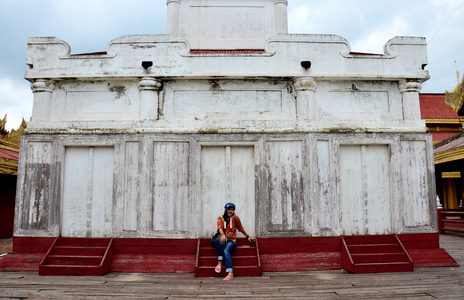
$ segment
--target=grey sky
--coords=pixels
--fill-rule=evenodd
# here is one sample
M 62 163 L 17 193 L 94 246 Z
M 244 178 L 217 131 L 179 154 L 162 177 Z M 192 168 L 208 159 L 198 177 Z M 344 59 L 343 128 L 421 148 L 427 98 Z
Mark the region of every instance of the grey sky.
M 107 43 L 118 36 L 128 34 L 164 34 L 166 30 L 166 0 L 0 0 L 0 118 L 8 112 L 8 121 L 7 128 L 17 128 L 23 116 L 28 121 L 32 112 L 32 94 L 28 83 L 24 78 L 27 38 L 33 36 L 55 36 L 69 43 L 74 53 L 105 51 Z M 337 34 L 347 39 L 352 47 L 352 51 L 378 53 L 383 53 L 383 45 L 394 36 L 425 36 L 428 42 L 428 69 L 432 78 L 423 84 L 422 93 L 440 93 L 454 89 L 456 84 L 455 59 L 459 71 L 464 72 L 464 0 L 353 0 L 349 1 L 337 0 L 289 0 L 289 33 L 312 33 Z

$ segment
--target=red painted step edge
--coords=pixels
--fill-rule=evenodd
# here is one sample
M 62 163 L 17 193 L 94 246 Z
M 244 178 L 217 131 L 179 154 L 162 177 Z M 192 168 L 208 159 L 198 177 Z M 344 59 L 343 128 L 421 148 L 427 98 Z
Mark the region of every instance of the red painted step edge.
M 306 258 L 301 256 L 300 253 L 318 253 L 323 261 L 325 253 L 332 256 L 337 253 L 341 253 L 339 257 L 334 257 L 324 263 L 316 263 L 314 259 L 310 259 L 306 264 L 304 270 L 322 270 L 338 268 L 342 265 L 342 258 L 341 237 L 300 237 L 298 238 L 259 238 L 259 253 L 263 271 L 293 271 L 300 270 L 294 266 Z M 40 262 L 50 248 L 56 238 L 52 237 L 13 237 L 13 253 L 9 254 L 0 261 L 0 271 L 38 270 Z M 439 233 L 427 233 L 425 234 L 402 234 L 397 236 L 410 256 L 416 267 L 427 266 L 456 266 L 457 264 L 444 249 L 439 248 Z M 117 261 L 117 270 L 110 267 L 110 271 L 131 272 L 134 266 L 129 257 L 138 257 L 133 262 L 138 264 L 143 263 L 145 254 L 137 253 L 141 251 L 149 252 L 166 241 L 158 239 L 134 239 L 114 238 L 115 245 L 114 252 L 120 251 L 128 254 L 120 254 L 121 259 Z M 187 251 L 192 258 L 183 261 L 182 268 L 176 268 L 167 272 L 194 272 L 197 265 L 196 254 L 199 248 L 198 239 L 173 240 L 173 243 L 180 243 L 186 247 L 175 247 L 175 250 Z M 426 253 L 434 253 L 437 250 L 444 255 L 429 255 Z M 281 263 L 275 264 L 276 259 L 287 258 Z M 163 247 L 162 251 L 167 251 L 169 247 Z M 169 259 L 170 255 L 165 255 L 163 259 Z M 147 242 L 152 246 L 144 247 Z M 135 241 L 137 246 L 131 246 Z M 151 272 L 148 268 L 145 272 Z

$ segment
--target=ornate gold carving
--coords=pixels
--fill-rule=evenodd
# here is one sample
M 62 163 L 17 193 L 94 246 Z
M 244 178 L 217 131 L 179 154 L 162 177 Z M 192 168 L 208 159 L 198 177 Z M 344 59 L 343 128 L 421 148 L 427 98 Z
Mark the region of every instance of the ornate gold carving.
M 4 134 L 3 136 L 0 136 L 0 148 L 10 151 L 19 152 L 20 147 L 21 135 L 23 134 L 26 127 L 26 122 L 23 120 L 18 130 L 13 130 L 10 132 L 4 129 L 7 121 L 7 115 L 0 121 L 0 132 Z M 0 174 L 17 175 L 18 164 L 18 160 L 8 158 L 0 157 Z
M 464 77 L 463 75 L 461 82 L 459 83 L 458 84 L 454 90 L 450 92 L 446 91 L 445 94 L 445 104 L 454 110 L 458 115 L 464 103 Z M 458 79 L 459 77 L 459 72 L 458 74 Z

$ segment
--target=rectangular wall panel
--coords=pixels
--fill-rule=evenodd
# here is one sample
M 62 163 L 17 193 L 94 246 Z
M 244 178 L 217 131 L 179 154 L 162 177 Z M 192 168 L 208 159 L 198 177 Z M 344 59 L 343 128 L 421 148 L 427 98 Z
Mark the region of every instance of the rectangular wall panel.
M 200 196 L 201 202 L 201 225 L 200 234 L 206 237 L 211 235 L 216 232 L 217 225 L 216 224 L 217 217 L 224 212 L 224 206 L 228 199 L 227 192 L 228 191 L 227 186 L 226 169 L 227 165 L 226 160 L 226 147 L 219 147 L 202 147 L 201 150 L 200 173 L 201 179 L 201 192 Z
M 341 227 L 343 235 L 372 234 L 389 234 L 392 230 L 391 212 L 390 175 L 390 157 L 388 145 L 342 145 L 340 148 L 340 177 Z
M 170 232 L 188 231 L 192 216 L 189 204 L 189 144 L 186 142 L 154 142 L 153 155 L 154 162 L 153 171 L 153 231 Z
M 231 202 L 236 205 L 236 209 L 235 213 L 239 216 L 245 229 L 250 236 L 255 235 L 255 197 L 254 170 L 255 166 L 254 157 L 254 147 L 250 146 L 212 146 L 212 147 L 201 147 L 201 160 L 200 164 L 201 172 L 201 217 L 202 221 L 200 231 L 201 236 L 205 237 L 210 236 L 217 230 L 217 217 L 223 214 L 225 204 Z
M 303 221 L 304 188 L 303 183 L 303 152 L 302 148 L 303 144 L 301 141 L 270 141 L 266 143 L 266 153 L 268 173 L 268 215 L 264 220 L 267 218 L 268 228 L 269 231 L 293 231 L 304 230 Z
M 23 187 L 24 192 L 22 202 L 21 229 L 28 230 L 48 230 L 50 210 L 50 198 L 52 174 L 52 143 L 48 142 L 28 142 L 26 169 L 24 183 L 28 187 Z
M 125 174 L 124 179 L 124 191 L 123 214 L 123 231 L 137 231 L 140 201 L 140 179 L 139 156 L 139 142 L 126 142 L 125 147 L 125 155 L 124 170 Z
M 114 165 L 114 149 L 111 147 L 67 147 L 65 151 L 65 157 L 64 174 L 61 227 L 61 235 L 73 237 L 105 237 L 113 235 L 113 187 Z
M 339 209 L 332 192 L 334 184 L 333 180 L 334 176 L 331 177 L 329 145 L 329 141 L 317 141 L 317 167 L 315 171 L 316 173 L 316 188 L 317 192 L 316 197 L 313 202 L 313 211 L 314 231 L 315 235 L 335 235 L 339 220 L 337 213 Z
M 242 224 L 246 231 L 251 236 L 255 236 L 255 218 L 255 178 L 254 147 L 245 146 L 241 147 L 230 147 L 231 156 L 230 154 L 230 196 L 229 200 L 237 205 L 236 214 L 240 217 Z
M 92 194 L 92 235 L 97 237 L 112 236 L 113 230 L 113 187 L 114 165 L 113 147 L 95 147 L 94 154 L 94 168 Z
M 424 226 L 428 226 L 431 222 L 430 218 L 429 203 L 427 195 L 428 191 L 427 182 L 427 168 L 426 145 L 425 141 L 401 141 L 401 162 L 402 166 L 401 171 L 402 197 L 400 201 L 400 206 L 404 216 L 403 225 L 405 230 L 409 229 L 413 230 Z
M 279 120 L 294 120 L 296 112 L 295 100 L 287 81 L 233 80 L 205 80 L 189 81 L 177 80 L 166 82 L 164 87 L 165 91 L 162 95 L 161 109 L 163 113 L 160 118 L 167 120 Z
M 87 236 L 87 204 L 89 191 L 88 188 L 89 176 L 91 176 L 89 168 L 89 147 L 67 147 L 65 152 L 64 175 L 62 210 L 62 219 L 61 232 L 62 236 L 72 236 L 83 237 Z
M 342 234 L 365 234 L 366 230 L 366 225 L 364 222 L 364 212 L 365 208 L 363 196 L 363 175 L 362 164 L 361 147 L 357 145 L 351 146 L 344 145 L 340 147 L 340 195 L 342 220 L 341 225 Z

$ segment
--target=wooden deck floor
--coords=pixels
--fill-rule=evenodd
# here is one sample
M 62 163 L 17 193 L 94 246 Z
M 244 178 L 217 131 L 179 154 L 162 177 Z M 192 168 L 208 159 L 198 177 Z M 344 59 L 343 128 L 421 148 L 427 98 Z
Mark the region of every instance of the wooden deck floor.
M 462 267 L 434 268 L 418 268 L 411 273 L 350 274 L 342 270 L 334 271 L 327 271 L 276 273 L 265 273 L 260 277 L 247 277 L 237 278 L 231 282 L 225 282 L 217 278 L 196 278 L 191 274 L 115 273 L 110 273 L 100 277 L 44 276 L 39 276 L 33 272 L 0 272 L 0 299 L 196 299 L 340 299 L 464 299 L 464 235 L 445 234 L 440 236 L 441 247 L 445 248 Z

